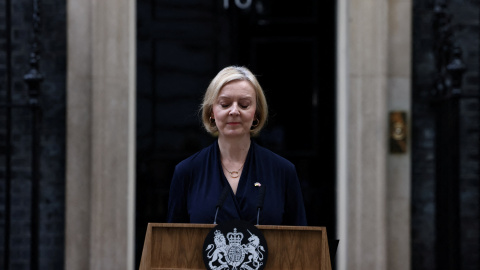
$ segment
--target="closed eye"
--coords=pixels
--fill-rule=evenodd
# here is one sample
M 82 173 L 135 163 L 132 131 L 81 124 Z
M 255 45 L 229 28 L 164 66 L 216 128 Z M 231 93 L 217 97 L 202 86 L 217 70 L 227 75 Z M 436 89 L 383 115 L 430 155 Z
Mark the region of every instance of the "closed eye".
M 250 107 L 251 103 L 251 102 L 247 100 L 244 100 L 238 103 L 239 105 L 242 109 L 246 109 Z

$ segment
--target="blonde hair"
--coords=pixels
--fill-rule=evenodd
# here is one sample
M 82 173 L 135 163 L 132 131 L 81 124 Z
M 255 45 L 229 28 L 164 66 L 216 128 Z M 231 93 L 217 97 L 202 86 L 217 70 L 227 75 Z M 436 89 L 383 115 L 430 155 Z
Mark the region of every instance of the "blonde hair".
M 210 119 L 213 107 L 214 104 L 222 88 L 228 83 L 237 80 L 241 80 L 248 81 L 253 86 L 256 96 L 256 108 L 255 117 L 258 121 L 258 125 L 252 127 L 250 131 L 251 136 L 257 136 L 266 123 L 268 116 L 268 108 L 265 96 L 262 88 L 254 75 L 248 68 L 239 66 L 230 66 L 221 70 L 213 79 L 210 83 L 206 91 L 200 108 L 202 121 L 205 128 L 211 135 L 218 136 L 218 128 Z

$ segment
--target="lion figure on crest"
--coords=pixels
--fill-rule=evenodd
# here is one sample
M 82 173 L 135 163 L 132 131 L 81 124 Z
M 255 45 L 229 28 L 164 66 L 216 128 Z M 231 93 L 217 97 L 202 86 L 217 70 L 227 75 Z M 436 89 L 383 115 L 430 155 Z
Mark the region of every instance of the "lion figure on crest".
M 218 230 L 216 230 L 215 233 L 214 239 L 215 245 L 213 244 L 209 244 L 206 249 L 207 253 L 207 258 L 210 259 L 209 265 L 211 269 L 216 269 L 220 267 L 218 266 L 214 266 L 213 264 L 218 261 L 218 263 L 222 266 L 227 264 L 228 263 L 223 260 L 222 260 L 226 253 L 226 250 L 227 246 L 225 236 Z

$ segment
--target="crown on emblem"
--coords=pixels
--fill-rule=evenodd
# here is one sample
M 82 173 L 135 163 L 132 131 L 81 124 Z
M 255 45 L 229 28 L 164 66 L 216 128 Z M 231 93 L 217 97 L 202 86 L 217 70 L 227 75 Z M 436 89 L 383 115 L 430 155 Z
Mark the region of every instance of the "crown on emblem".
M 237 228 L 234 228 L 234 232 L 233 233 L 231 232 L 227 234 L 227 238 L 228 238 L 230 245 L 236 245 L 236 244 L 240 245 L 243 238 L 243 233 L 239 232 L 237 232 Z

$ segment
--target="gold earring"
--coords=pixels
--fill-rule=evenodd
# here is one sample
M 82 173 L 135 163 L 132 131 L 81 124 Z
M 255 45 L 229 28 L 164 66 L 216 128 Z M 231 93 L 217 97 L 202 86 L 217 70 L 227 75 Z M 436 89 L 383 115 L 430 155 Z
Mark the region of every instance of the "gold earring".
M 255 120 L 254 118 L 254 120 L 252 123 L 252 128 L 256 128 L 259 124 L 259 121 L 257 117 Z M 253 123 L 255 122 L 256 120 L 256 123 Z

